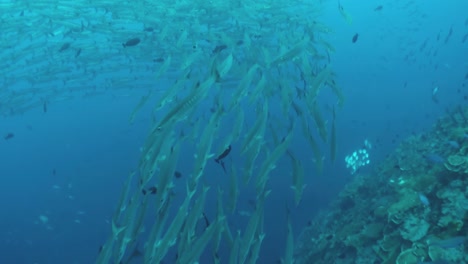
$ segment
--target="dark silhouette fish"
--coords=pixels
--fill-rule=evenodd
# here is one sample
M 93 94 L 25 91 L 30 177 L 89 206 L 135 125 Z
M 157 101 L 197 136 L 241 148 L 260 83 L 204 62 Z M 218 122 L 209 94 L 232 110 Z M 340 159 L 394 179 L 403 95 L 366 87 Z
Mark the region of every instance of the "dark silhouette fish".
M 227 45 L 223 45 L 225 44 L 221 45 L 218 45 L 213 49 L 212 54 L 214 54 L 218 53 L 227 48 Z
M 215 162 L 221 165 L 223 169 L 224 172 L 227 173 L 223 159 L 227 157 L 229 154 L 231 150 L 231 145 L 229 145 L 227 149 L 215 159 Z
M 142 189 L 143 196 L 144 195 L 148 194 L 146 193 L 152 194 L 156 194 L 157 192 L 157 187 L 151 187 L 147 189 L 148 190 Z
M 219 163 L 221 160 L 228 156 L 231 150 L 231 145 L 229 145 L 227 149 L 214 160 Z
M 177 178 L 181 178 L 182 177 L 182 173 L 178 171 L 175 171 L 174 173 L 174 177 Z
M 138 38 L 133 38 L 126 41 L 126 42 L 122 44 L 124 48 L 125 47 L 129 47 L 138 45 L 140 43 L 140 39 Z
M 5 135 L 4 138 L 6 140 L 12 139 L 14 136 L 14 134 L 13 133 L 9 133 Z
M 80 55 L 82 50 L 81 49 L 80 47 L 79 50 L 78 48 L 75 54 L 75 58 L 76 58 Z
M 383 9 L 383 7 L 384 6 L 381 5 L 377 6 L 375 9 L 374 7 L 374 11 L 379 11 Z
M 356 41 L 357 41 L 359 36 L 357 32 L 353 37 L 352 39 L 352 43 L 356 43 Z
M 62 52 L 66 50 L 70 47 L 71 44 L 67 42 L 68 43 L 64 43 L 59 50 L 59 52 Z

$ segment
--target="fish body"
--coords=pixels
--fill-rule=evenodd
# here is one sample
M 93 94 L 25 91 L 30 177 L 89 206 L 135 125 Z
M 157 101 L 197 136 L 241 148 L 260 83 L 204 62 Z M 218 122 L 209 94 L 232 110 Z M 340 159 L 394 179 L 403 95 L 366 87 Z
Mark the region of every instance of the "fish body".
M 174 177 L 177 178 L 181 178 L 182 177 L 182 173 L 178 171 L 175 171 L 174 173 Z
M 221 160 L 228 156 L 231 150 L 231 145 L 229 145 L 227 149 L 214 160 L 218 163 L 220 163 L 220 161 L 223 161 Z
M 358 39 L 359 36 L 357 32 L 353 37 L 352 39 L 352 43 L 355 43 Z
M 432 100 L 433 102 L 438 103 L 439 101 L 437 97 L 439 89 L 439 87 L 437 86 L 435 86 L 432 91 Z
M 12 139 L 14 136 L 14 134 L 13 133 L 9 133 L 5 135 L 4 138 L 6 140 Z
M 62 52 L 66 50 L 70 47 L 70 43 L 66 42 L 68 43 L 64 43 L 59 50 L 59 52 Z
M 424 206 L 430 206 L 430 203 L 428 198 L 422 193 L 418 193 L 419 198 L 421 202 Z
M 448 239 L 433 241 L 431 241 L 427 244 L 430 246 L 435 246 L 446 249 L 450 248 L 454 248 L 459 246 L 463 244 L 467 241 L 467 237 L 463 236 L 455 236 L 457 237 L 448 238 Z
M 225 44 L 221 45 L 218 45 L 213 49 L 212 54 L 216 54 L 227 48 L 227 45 L 223 45 Z
M 424 158 L 428 161 L 432 163 L 439 164 L 444 163 L 446 159 L 439 155 L 434 153 L 432 153 L 424 155 Z
M 135 46 L 139 44 L 141 40 L 138 38 L 133 38 L 126 41 L 126 42 L 122 44 L 124 48 L 125 47 L 128 47 Z
M 455 149 L 459 149 L 460 147 L 459 143 L 456 141 L 455 141 L 451 140 L 453 141 L 448 141 L 448 143 L 451 147 Z

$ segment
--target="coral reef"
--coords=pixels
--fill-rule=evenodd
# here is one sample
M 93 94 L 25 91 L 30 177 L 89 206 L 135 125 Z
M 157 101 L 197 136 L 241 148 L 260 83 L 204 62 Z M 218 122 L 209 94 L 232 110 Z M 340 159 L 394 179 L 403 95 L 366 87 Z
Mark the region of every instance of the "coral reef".
M 352 181 L 344 189 L 326 212 L 322 212 L 301 234 L 298 240 L 296 251 L 297 263 L 393 263 L 404 264 L 443 261 L 450 263 L 468 263 L 468 214 L 468 119 L 468 108 L 458 108 L 447 116 L 439 120 L 430 132 L 409 137 L 381 164 L 370 173 L 356 173 Z

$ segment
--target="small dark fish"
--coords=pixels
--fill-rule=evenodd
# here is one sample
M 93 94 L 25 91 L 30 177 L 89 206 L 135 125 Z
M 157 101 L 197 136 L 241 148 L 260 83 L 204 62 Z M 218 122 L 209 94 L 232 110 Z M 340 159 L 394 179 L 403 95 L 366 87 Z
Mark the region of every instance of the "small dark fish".
M 227 149 L 214 160 L 218 163 L 220 163 L 221 160 L 228 156 L 231 150 L 231 145 L 229 145 Z
M 55 177 L 56 173 L 56 169 L 53 169 L 52 173 Z
M 468 38 L 468 33 L 467 33 L 463 36 L 462 40 L 462 43 L 465 43 Z
M 148 192 L 144 189 L 142 189 L 143 196 L 144 195 L 148 194 L 146 193 Z
M 384 8 L 382 7 L 384 6 L 381 5 L 377 6 L 375 9 L 374 7 L 374 11 L 380 11 Z
M 213 49 L 212 54 L 214 54 L 218 53 L 227 48 L 227 45 L 223 45 L 225 44 L 221 45 L 218 45 Z
M 80 47 L 79 50 L 78 48 L 75 54 L 75 58 L 76 58 L 80 55 L 82 50 L 81 49 Z
M 126 41 L 126 42 L 122 44 L 124 48 L 125 47 L 129 47 L 138 45 L 140 43 L 140 39 L 138 38 L 133 38 Z
M 164 58 L 157 58 L 152 60 L 155 61 L 153 62 L 161 63 L 165 61 Z
M 62 52 L 66 50 L 70 47 L 71 44 L 67 42 L 68 43 L 64 43 L 59 50 L 59 52 Z
M 157 188 L 153 186 L 153 187 L 148 188 L 148 190 L 150 193 L 151 194 L 156 194 L 157 192 Z
M 14 134 L 13 133 L 9 133 L 5 135 L 4 138 L 6 140 L 12 139 L 14 136 Z
M 352 39 L 352 43 L 356 43 L 356 41 L 357 41 L 359 36 L 357 32 L 353 37 Z
M 154 30 L 154 28 L 152 27 L 146 27 L 145 26 L 144 31 L 149 32 L 153 32 Z
M 46 113 L 47 111 L 47 103 L 48 102 L 44 101 L 43 106 L 43 112 Z
M 205 213 L 204 212 L 202 213 L 205 223 L 206 227 L 205 225 L 206 229 L 209 225 L 210 227 L 210 223 Z
M 174 177 L 178 179 L 182 177 L 182 173 L 178 171 L 175 171 L 174 173 Z
M 449 40 L 453 32 L 453 28 L 451 27 L 448 34 L 447 35 L 445 39 L 444 44 L 446 44 Z
M 231 145 L 229 145 L 227 149 L 215 159 L 215 162 L 221 165 L 223 169 L 224 172 L 227 173 L 223 159 L 228 156 L 231 150 Z

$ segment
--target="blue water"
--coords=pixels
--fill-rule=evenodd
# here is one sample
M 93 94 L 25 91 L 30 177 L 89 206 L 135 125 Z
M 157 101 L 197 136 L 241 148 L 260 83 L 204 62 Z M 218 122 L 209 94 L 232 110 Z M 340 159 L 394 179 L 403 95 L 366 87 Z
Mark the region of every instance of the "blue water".
M 286 205 L 291 209 L 293 229 L 296 237 L 312 218 L 329 203 L 352 177 L 345 166 L 344 157 L 362 146 L 366 138 L 375 146 L 370 150 L 371 164 L 366 170 L 371 170 L 406 137 L 430 128 L 436 119 L 445 114 L 446 109 L 458 105 L 467 105 L 468 86 L 468 41 L 462 43 L 463 36 L 468 33 L 468 1 L 457 0 L 451 1 L 412 0 L 405 9 L 403 1 L 362 1 L 342 0 L 341 3 L 353 18 L 353 23 L 349 26 L 339 14 L 336 1 L 329 1 L 321 19 L 335 31 L 327 39 L 337 49 L 330 59 L 346 98 L 344 106 L 337 114 L 338 149 L 336 162 L 332 165 L 327 159 L 322 176 L 317 174 L 310 161 L 312 155 L 308 148 L 302 150 L 305 142 L 294 142 L 293 148 L 299 156 L 303 157 L 307 184 L 302 201 L 298 207 L 293 206 L 293 193 L 290 189 L 289 160 L 282 158 L 272 174 L 269 186 L 272 190 L 265 207 L 265 237 L 259 263 L 276 263 L 283 257 L 286 240 Z M 130 114 L 145 92 L 133 91 L 126 97 L 102 96 L 83 99 L 79 98 L 49 105 L 45 114 L 40 107 L 19 115 L 1 117 L 0 134 L 14 133 L 14 138 L 0 141 L 0 263 L 93 263 L 100 247 L 110 234 L 110 222 L 125 179 L 138 165 L 140 150 L 149 131 L 151 106 L 147 105 L 139 112 L 133 125 L 128 122 Z M 207 168 L 207 183 L 215 186 L 220 185 L 227 189 L 229 179 L 215 162 L 210 162 Z M 253 211 L 254 190 L 242 190 L 237 210 Z M 216 216 L 216 188 L 212 187 L 208 197 L 205 214 L 212 219 Z M 249 218 L 237 216 L 228 219 L 233 230 L 244 227 Z M 176 181 L 176 199 L 183 199 L 185 178 Z M 438 103 L 434 102 L 431 97 L 434 86 L 439 86 Z M 212 263 L 211 254 L 205 254 L 201 263 Z M 191 167 L 177 167 L 185 176 L 191 171 Z M 451 27 L 454 32 L 446 44 L 443 43 Z M 193 153 L 182 153 L 181 160 L 192 158 Z M 360 35 L 355 44 L 351 40 L 356 32 Z M 381 11 L 372 10 L 378 5 L 384 5 Z M 237 164 L 234 155 L 227 163 Z M 48 217 L 47 221 L 40 221 L 40 215 Z M 426 48 L 419 49 L 427 39 Z M 228 254 L 228 249 L 224 248 L 222 254 Z M 404 60 L 411 53 L 409 61 Z

